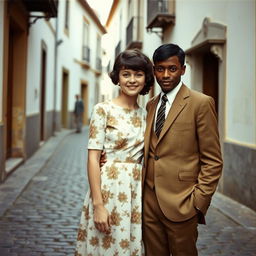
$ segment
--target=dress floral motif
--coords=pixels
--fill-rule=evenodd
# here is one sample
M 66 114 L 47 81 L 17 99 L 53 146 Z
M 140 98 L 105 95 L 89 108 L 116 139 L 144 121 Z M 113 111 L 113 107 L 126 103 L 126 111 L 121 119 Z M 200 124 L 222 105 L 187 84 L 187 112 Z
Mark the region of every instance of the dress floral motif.
M 86 196 L 82 212 L 81 220 L 78 232 L 77 245 L 75 256 L 142 256 L 142 240 L 141 219 L 142 215 L 141 208 L 141 178 L 144 141 L 144 134 L 146 122 L 146 111 L 141 108 L 133 110 L 126 109 L 116 105 L 110 101 L 97 104 L 94 108 L 91 119 L 88 149 L 96 149 L 106 151 L 107 162 L 101 169 L 101 189 L 103 202 L 111 217 L 112 222 L 111 231 L 109 235 L 100 232 L 95 228 L 93 218 L 93 208 L 89 190 Z

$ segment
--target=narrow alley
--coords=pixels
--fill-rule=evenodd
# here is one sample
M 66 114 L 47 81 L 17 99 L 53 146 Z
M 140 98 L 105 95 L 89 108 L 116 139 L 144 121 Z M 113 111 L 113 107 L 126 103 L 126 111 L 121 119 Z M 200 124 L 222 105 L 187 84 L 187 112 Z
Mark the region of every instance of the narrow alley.
M 55 256 L 74 255 L 74 251 L 76 242 L 76 234 L 79 221 L 82 204 L 88 186 L 85 167 L 86 163 L 86 149 L 88 128 L 85 128 L 83 133 L 79 134 L 75 133 L 70 133 L 57 145 L 55 150 L 42 169 L 33 176 L 28 184 L 19 195 L 12 205 L 8 206 L 6 210 L 0 217 L 0 256 Z M 208 225 L 199 227 L 199 232 L 198 247 L 200 256 L 229 256 L 233 255 L 248 256 L 256 255 L 256 225 L 249 227 L 240 224 L 224 214 L 220 209 L 213 207 L 222 204 L 218 203 L 211 206 L 206 219 Z M 0 186 L 0 194 L 4 189 L 8 189 L 8 179 L 5 186 Z M 13 192 L 15 188 L 9 187 Z M 35 157 L 40 158 L 40 153 Z M 35 163 L 34 168 L 39 168 Z M 46 143 L 50 144 L 52 139 Z M 24 167 L 22 171 L 27 171 Z M 13 175 L 11 179 L 16 179 Z M 239 209 L 230 209 L 236 211 Z

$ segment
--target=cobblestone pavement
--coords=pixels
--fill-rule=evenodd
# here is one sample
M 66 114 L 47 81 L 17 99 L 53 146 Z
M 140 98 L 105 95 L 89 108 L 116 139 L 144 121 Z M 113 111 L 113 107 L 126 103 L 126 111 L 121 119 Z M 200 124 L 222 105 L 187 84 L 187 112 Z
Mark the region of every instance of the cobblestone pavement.
M 71 134 L 62 141 L 55 152 L 42 170 L 35 175 L 14 203 L 4 214 L 0 219 L 0 256 L 58 256 L 74 255 L 77 228 L 79 222 L 81 209 L 86 190 L 88 186 L 85 171 L 86 160 L 87 128 L 82 134 Z M 222 212 L 211 206 L 207 216 L 208 225 L 199 227 L 199 234 L 198 247 L 200 256 L 229 256 L 233 255 L 248 256 L 256 255 L 256 229 L 242 226 L 225 216 Z

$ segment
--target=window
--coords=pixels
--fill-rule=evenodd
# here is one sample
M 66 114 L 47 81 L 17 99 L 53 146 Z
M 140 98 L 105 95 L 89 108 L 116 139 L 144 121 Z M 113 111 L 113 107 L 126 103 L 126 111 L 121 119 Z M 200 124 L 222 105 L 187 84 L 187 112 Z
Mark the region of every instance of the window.
M 65 30 L 67 30 L 68 32 L 69 28 L 69 17 L 70 19 L 69 15 L 70 15 L 69 11 L 70 7 L 69 9 L 70 5 L 69 0 L 66 0 L 65 11 Z
M 100 71 L 102 70 L 101 54 L 101 38 L 98 34 L 97 37 L 97 41 L 96 56 L 96 69 Z
M 82 59 L 85 61 L 89 62 L 90 60 L 90 56 L 89 39 L 89 25 L 88 23 L 84 21 L 83 26 L 83 38 L 82 55 Z

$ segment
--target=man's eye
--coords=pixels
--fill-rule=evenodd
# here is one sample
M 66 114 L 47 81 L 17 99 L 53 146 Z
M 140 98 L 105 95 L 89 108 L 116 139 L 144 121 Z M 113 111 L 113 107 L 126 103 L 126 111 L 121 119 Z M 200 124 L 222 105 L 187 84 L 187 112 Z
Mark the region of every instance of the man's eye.
M 169 70 L 170 72 L 174 72 L 177 71 L 177 67 L 173 66 L 174 67 L 170 67 Z
M 163 72 L 164 69 L 161 67 L 156 67 L 156 71 L 161 72 Z

